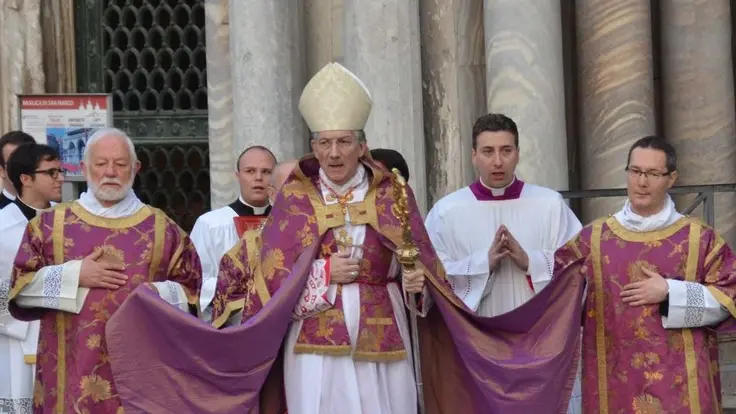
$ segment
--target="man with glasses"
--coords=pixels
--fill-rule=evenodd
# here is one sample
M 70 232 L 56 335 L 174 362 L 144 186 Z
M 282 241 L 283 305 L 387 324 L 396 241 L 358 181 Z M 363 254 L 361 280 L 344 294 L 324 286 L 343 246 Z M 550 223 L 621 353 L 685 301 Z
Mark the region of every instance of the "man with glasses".
M 675 148 L 661 138 L 649 136 L 636 141 L 630 149 L 626 169 L 628 198 L 622 210 L 612 216 L 594 221 L 556 253 L 554 278 L 573 273 L 582 273 L 588 282 L 583 328 L 583 412 L 721 412 L 721 400 L 716 331 L 712 330 L 736 313 L 734 299 L 736 295 L 736 261 L 729 247 L 721 236 L 700 220 L 681 215 L 667 193 L 677 179 Z
M 41 211 L 45 211 L 51 208 L 51 202 L 59 202 L 61 198 L 61 187 L 64 177 L 58 153 L 51 147 L 34 143 L 18 146 L 5 164 L 9 181 L 13 184 L 17 197 L 7 207 L 0 210 L 0 281 L 0 350 L 5 349 L 5 352 L 0 352 L 0 412 L 21 414 L 32 411 L 34 375 L 39 329 L 39 321 L 26 322 L 13 318 L 8 311 L 8 298 L 13 262 L 21 242 L 27 223 Z
M 50 211 L 43 212 L 28 223 L 14 261 L 9 296 L 12 317 L 27 321 L 40 319 L 40 328 L 34 399 L 34 411 L 48 413 L 121 413 L 119 394 L 113 381 L 105 334 L 107 321 L 127 299 L 136 286 L 147 285 L 168 303 L 186 311 L 198 302 L 197 294 L 201 283 L 201 267 L 194 247 L 184 231 L 162 212 L 142 203 L 131 189 L 140 166 L 132 141 L 123 131 L 111 128 L 97 130 L 87 142 L 81 165 L 89 189 L 77 200 L 56 206 Z M 42 166 L 35 171 L 35 181 L 51 179 L 56 173 L 53 166 Z M 31 179 L 22 177 L 20 182 L 27 184 Z
M 239 197 L 231 204 L 204 214 L 198 218 L 191 232 L 191 238 L 196 248 L 201 261 L 203 282 L 200 298 L 201 318 L 209 322 L 212 317 L 211 303 L 215 293 L 218 274 L 218 266 L 222 258 L 238 241 L 248 228 L 257 227 L 264 221 L 271 209 L 268 196 L 268 185 L 276 159 L 272 152 L 266 147 L 258 145 L 246 148 L 237 158 L 235 174 L 239 185 Z
M 0 137 L 0 175 L 2 191 L 0 194 L 0 209 L 2 209 L 11 203 L 16 198 L 16 193 L 12 183 L 8 176 L 6 166 L 8 160 L 17 147 L 24 144 L 30 144 L 35 143 L 33 137 L 22 131 L 11 131 Z

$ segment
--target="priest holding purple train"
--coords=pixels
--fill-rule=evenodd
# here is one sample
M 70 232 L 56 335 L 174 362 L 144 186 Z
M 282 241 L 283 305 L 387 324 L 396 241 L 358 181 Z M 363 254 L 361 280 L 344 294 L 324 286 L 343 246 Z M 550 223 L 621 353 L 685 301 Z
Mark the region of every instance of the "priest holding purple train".
M 51 211 L 41 212 L 27 225 L 14 263 L 9 297 L 11 315 L 20 320 L 41 320 L 34 397 L 34 412 L 38 414 L 65 413 L 113 414 L 123 412 L 109 362 L 105 334 L 106 322 L 137 286 L 148 283 L 166 301 L 184 310 L 196 304 L 201 282 L 201 268 L 197 254 L 186 233 L 162 212 L 142 203 L 132 190 L 133 181 L 140 167 L 132 141 L 124 132 L 116 129 L 100 129 L 89 139 L 84 153 L 82 166 L 89 190 L 81 195 L 79 200 L 58 205 Z

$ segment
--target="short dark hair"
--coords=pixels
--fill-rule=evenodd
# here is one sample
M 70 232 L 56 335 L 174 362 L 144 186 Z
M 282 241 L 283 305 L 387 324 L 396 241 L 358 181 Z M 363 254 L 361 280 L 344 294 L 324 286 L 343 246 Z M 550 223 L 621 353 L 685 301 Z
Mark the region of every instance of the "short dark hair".
M 19 146 L 13 153 L 9 159 L 7 164 L 8 174 L 10 180 L 19 195 L 23 195 L 23 191 L 21 177 L 23 175 L 35 176 L 37 170 L 42 162 L 59 160 L 59 154 L 55 149 L 47 145 L 41 144 L 33 143 Z
M 11 131 L 5 134 L 0 137 L 0 167 L 5 167 L 5 161 L 2 155 L 4 150 L 5 146 L 9 145 L 20 146 L 26 144 L 31 144 L 36 143 L 35 139 L 30 135 L 22 131 L 15 130 L 17 131 Z
M 473 149 L 477 149 L 477 139 L 480 134 L 484 132 L 506 132 L 511 133 L 514 137 L 514 143 L 517 148 L 519 147 L 519 135 L 517 125 L 511 118 L 499 113 L 489 113 L 478 118 L 473 126 L 472 135 L 472 143 Z
M 410 178 L 409 169 L 407 163 L 401 153 L 395 150 L 391 149 L 378 148 L 370 150 L 371 156 L 374 160 L 381 163 L 390 171 L 394 168 L 398 169 L 404 179 L 408 181 Z
M 241 152 L 236 161 L 236 171 L 239 171 L 239 165 L 242 158 L 246 153 L 252 150 L 261 150 L 266 152 L 271 155 L 274 161 L 274 164 L 278 163 L 276 156 L 274 155 L 272 151 L 267 148 L 267 147 L 259 145 L 255 145 L 248 147 Z
M 631 158 L 631 155 L 634 149 L 639 148 L 647 148 L 662 151 L 666 156 L 666 162 L 667 174 L 677 170 L 677 157 L 675 148 L 669 143 L 662 138 L 655 136 L 646 136 L 636 141 L 630 148 L 628 154 L 626 168 L 628 169 Z

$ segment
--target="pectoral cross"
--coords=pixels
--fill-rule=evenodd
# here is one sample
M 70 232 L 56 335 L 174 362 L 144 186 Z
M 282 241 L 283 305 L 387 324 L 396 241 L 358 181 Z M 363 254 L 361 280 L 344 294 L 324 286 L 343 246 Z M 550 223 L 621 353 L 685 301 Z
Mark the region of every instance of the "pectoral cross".
M 321 336 L 326 337 L 330 336 L 331 330 L 327 326 L 328 320 L 337 318 L 341 315 L 341 311 L 334 309 L 330 309 L 318 315 L 319 321 L 317 335 Z
M 348 235 L 347 231 L 344 228 L 339 230 L 336 239 L 338 250 L 342 251 L 348 248 L 353 247 L 353 238 Z

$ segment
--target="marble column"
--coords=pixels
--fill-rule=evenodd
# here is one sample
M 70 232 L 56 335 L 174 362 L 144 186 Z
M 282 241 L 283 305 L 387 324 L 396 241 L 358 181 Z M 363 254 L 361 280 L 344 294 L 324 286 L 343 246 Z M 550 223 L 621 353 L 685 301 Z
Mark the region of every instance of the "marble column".
M 566 123 L 563 68 L 561 9 L 560 0 L 485 0 L 484 12 L 487 100 L 488 112 L 502 113 L 512 118 L 518 125 L 520 137 L 520 162 L 517 168 L 519 177 L 532 183 L 560 190 L 568 189 L 568 160 L 566 140 Z
M 18 105 L 17 94 L 23 94 L 44 93 L 45 80 L 43 58 L 43 34 L 41 26 L 41 0 L 4 0 L 0 7 L 0 134 L 20 127 L 18 120 Z
M 374 102 L 372 113 L 365 129 L 370 148 L 390 148 L 401 152 L 409 166 L 411 178 L 410 182 L 421 211 L 426 212 L 427 197 L 425 159 L 425 144 L 423 127 L 419 21 L 418 0 L 344 0 L 345 65 L 365 83 L 371 94 Z
M 206 56 L 207 60 L 208 111 L 209 139 L 211 205 L 212 209 L 219 208 L 232 202 L 238 195 L 238 187 L 234 174 L 237 154 L 234 143 L 233 120 L 233 105 L 231 67 L 229 11 L 229 0 L 205 0 L 205 24 L 207 48 Z
M 733 66 L 732 61 L 730 0 L 669 0 L 661 2 L 661 22 L 664 119 L 664 132 L 667 139 L 676 146 L 678 155 L 679 185 L 689 185 L 736 183 L 736 151 Z M 721 232 L 732 245 L 736 242 L 736 196 L 732 193 L 722 193 L 716 196 L 715 210 L 716 216 L 716 229 Z
M 450 0 L 446 2 L 420 1 L 420 23 L 421 29 L 424 117 L 426 141 L 427 171 L 429 206 L 447 194 L 469 184 L 475 176 L 471 162 L 472 146 L 472 127 L 476 119 L 486 112 L 483 12 L 483 0 Z
M 279 160 L 283 160 L 302 157 L 307 149 L 308 137 L 307 131 L 298 108 L 298 100 L 305 84 L 303 4 L 301 0 L 281 1 L 246 0 L 230 0 L 231 11 L 238 7 L 238 13 L 230 12 L 230 35 L 234 125 L 234 153 L 252 145 L 262 145 L 268 147 Z
M 304 0 L 305 30 L 305 53 L 307 80 L 315 74 L 325 65 L 333 61 L 342 61 L 343 53 L 343 10 L 342 6 L 343 0 Z
M 580 152 L 583 189 L 626 188 L 625 168 L 630 145 L 639 138 L 655 133 L 652 49 L 649 0 L 577 0 L 576 11 L 580 108 Z M 586 200 L 583 204 L 583 218 L 586 223 L 598 217 L 612 213 L 620 208 L 625 198 L 600 198 Z
M 74 18 L 75 9 L 73 0 L 42 0 L 41 13 L 41 20 L 43 36 L 43 45 L 45 80 L 45 90 L 49 93 L 73 93 L 77 91 L 75 37 Z

